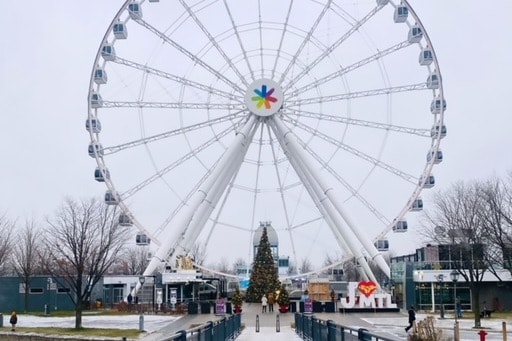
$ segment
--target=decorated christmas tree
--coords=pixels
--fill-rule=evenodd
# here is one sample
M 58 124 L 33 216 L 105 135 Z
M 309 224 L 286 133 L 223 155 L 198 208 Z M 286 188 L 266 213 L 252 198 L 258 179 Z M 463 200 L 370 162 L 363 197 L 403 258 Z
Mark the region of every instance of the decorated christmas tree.
M 279 290 L 279 294 L 277 298 L 277 302 L 279 306 L 285 306 L 287 311 L 287 309 L 290 302 L 288 290 L 286 288 L 285 284 L 282 284 Z
M 276 264 L 272 254 L 271 247 L 268 239 L 267 228 L 263 227 L 261 238 L 259 243 L 250 278 L 250 283 L 247 290 L 246 301 L 251 302 L 261 302 L 262 295 L 266 295 L 270 292 L 275 292 L 280 286 Z
M 242 295 L 238 287 L 235 290 L 235 291 L 232 298 L 232 303 L 234 307 L 241 307 L 243 303 L 243 300 Z

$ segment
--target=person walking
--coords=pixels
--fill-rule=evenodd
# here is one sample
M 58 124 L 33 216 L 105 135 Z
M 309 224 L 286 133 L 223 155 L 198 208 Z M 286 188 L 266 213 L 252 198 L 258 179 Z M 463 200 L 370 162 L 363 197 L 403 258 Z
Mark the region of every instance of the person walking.
M 262 307 L 262 313 L 266 313 L 267 309 L 268 300 L 267 299 L 266 295 L 263 295 L 261 299 Z
M 406 328 L 405 326 L 405 331 L 408 332 L 414 325 L 415 319 L 415 311 L 413 306 L 412 305 L 408 311 L 408 320 L 409 324 Z
M 9 323 L 12 325 L 12 331 L 15 331 L 15 327 L 17 323 L 18 320 L 17 315 L 15 311 L 13 311 L 10 317 Z
M 273 312 L 274 310 L 274 306 L 275 300 L 272 292 L 271 291 L 268 295 L 268 310 L 269 312 Z

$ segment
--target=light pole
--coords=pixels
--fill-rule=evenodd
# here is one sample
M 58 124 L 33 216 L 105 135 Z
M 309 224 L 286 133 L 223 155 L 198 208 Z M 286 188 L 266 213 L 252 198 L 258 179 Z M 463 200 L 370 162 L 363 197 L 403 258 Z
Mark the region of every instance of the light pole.
M 442 286 L 444 278 L 444 276 L 443 274 L 439 274 L 437 277 L 437 278 L 439 285 L 440 306 L 440 318 L 443 319 L 444 319 L 444 310 L 443 301 L 442 290 Z
M 139 282 L 141 285 L 141 291 L 140 289 L 141 295 L 140 301 L 141 303 L 141 308 L 139 318 L 139 331 L 144 331 L 144 327 L 143 302 L 142 298 L 143 294 L 143 287 L 145 282 L 145 278 L 144 276 L 140 276 L 139 278 Z
M 454 308 L 455 322 L 457 322 L 458 315 L 459 311 L 458 310 L 457 304 L 456 287 L 459 276 L 458 270 L 453 269 L 450 274 L 451 279 L 453 282 L 454 301 Z

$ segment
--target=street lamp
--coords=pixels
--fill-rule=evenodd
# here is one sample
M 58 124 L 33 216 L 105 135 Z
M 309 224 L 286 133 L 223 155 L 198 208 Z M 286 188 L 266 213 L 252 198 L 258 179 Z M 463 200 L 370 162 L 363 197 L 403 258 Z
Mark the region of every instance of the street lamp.
M 143 308 L 142 295 L 141 296 L 141 308 L 139 318 L 139 331 L 144 331 L 144 321 Z M 139 282 L 141 285 L 141 291 L 140 289 L 141 294 L 143 294 L 143 287 L 145 282 L 145 278 L 144 276 L 140 276 L 139 278 Z
M 444 319 L 444 310 L 443 301 L 442 290 L 442 286 L 444 278 L 444 276 L 443 274 L 439 274 L 437 277 L 437 278 L 439 285 L 440 304 L 440 318 L 443 319 Z
M 453 282 L 454 302 L 454 306 L 455 322 L 457 322 L 458 315 L 459 313 L 457 304 L 456 287 L 459 276 L 458 270 L 453 269 L 450 274 L 451 279 Z

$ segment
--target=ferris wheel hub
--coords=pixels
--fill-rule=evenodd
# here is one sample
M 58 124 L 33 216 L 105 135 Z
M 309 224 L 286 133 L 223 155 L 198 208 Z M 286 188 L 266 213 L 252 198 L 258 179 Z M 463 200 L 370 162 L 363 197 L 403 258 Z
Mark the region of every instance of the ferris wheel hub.
M 272 115 L 281 109 L 283 102 L 283 93 L 281 87 L 273 80 L 263 78 L 253 82 L 249 86 L 245 96 L 245 103 L 250 112 L 256 115 L 265 117 Z

